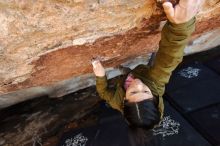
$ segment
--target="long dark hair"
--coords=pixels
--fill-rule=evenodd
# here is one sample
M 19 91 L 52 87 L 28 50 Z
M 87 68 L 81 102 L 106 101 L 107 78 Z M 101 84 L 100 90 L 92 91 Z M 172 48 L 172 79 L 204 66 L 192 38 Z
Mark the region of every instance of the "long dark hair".
M 155 145 L 153 134 L 151 129 L 150 131 L 148 128 L 148 130 L 144 128 L 139 128 L 131 126 L 130 125 L 128 132 L 129 141 L 131 146 L 150 146 L 148 145 L 152 146 Z
M 154 140 L 152 132 L 152 128 L 157 124 L 160 122 L 160 118 L 161 114 L 158 109 L 159 99 L 158 97 L 153 97 L 153 99 L 148 99 L 138 102 L 132 102 L 125 101 L 124 105 L 124 109 L 123 109 L 125 121 L 128 123 L 129 127 L 129 137 L 131 145 L 134 146 L 154 145 Z
M 157 100 L 147 99 L 139 102 L 131 102 L 125 101 L 124 105 L 124 109 L 123 110 L 125 119 L 128 123 L 130 125 L 134 127 L 136 127 L 148 129 L 152 129 L 154 126 L 155 125 L 159 123 L 160 119 L 160 115 L 161 115 L 158 108 L 158 104 L 154 102 Z

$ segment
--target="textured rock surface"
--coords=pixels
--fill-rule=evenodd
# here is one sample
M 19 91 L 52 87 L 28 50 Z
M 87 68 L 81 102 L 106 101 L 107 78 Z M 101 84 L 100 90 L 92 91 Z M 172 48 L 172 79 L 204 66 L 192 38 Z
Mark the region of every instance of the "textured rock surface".
M 85 87 L 95 83 L 90 74 L 92 72 L 90 62 L 91 58 L 96 57 L 100 57 L 103 61 L 106 67 L 115 67 L 133 58 L 145 55 L 156 50 L 160 39 L 160 21 L 165 20 L 160 4 L 157 4 L 155 0 L 93 0 L 73 0 L 69 1 L 65 0 L 50 0 L 46 1 L 40 0 L 33 1 L 19 0 L 0 0 L 0 68 L 0 107 L 4 107 L 32 98 L 42 95 L 48 95 L 58 97 Z M 197 29 L 189 45 L 186 49 L 187 54 L 211 48 L 220 44 L 219 38 L 220 26 L 220 0 L 210 0 L 205 2 L 201 11 L 198 16 Z M 114 72 L 109 75 L 113 76 L 120 73 Z
M 57 146 L 57 141 L 63 132 L 69 129 L 73 128 L 78 127 L 82 124 L 91 123 L 97 119 L 90 112 L 95 109 L 99 100 L 94 87 L 92 87 L 79 92 L 74 93 L 59 99 L 50 99 L 46 97 L 42 97 L 22 103 L 0 111 L 0 145 L 3 146 Z M 85 121 L 79 120 L 83 117 L 89 114 L 90 119 Z

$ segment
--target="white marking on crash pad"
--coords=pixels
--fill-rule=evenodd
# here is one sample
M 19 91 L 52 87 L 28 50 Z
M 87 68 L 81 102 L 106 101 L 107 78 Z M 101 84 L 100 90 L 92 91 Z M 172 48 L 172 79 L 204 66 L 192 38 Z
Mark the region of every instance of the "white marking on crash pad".
M 189 79 L 191 78 L 194 78 L 198 76 L 199 76 L 199 74 L 201 70 L 201 69 L 190 67 L 186 67 L 188 68 L 183 69 L 177 73 L 181 76 Z
M 170 116 L 165 116 L 167 117 L 164 117 L 162 121 L 157 126 L 153 128 L 153 135 L 161 135 L 163 137 L 174 135 L 179 133 L 179 131 L 180 123 L 170 118 Z
M 67 139 L 65 140 L 65 144 L 61 146 L 86 146 L 86 142 L 88 141 L 88 138 L 82 135 L 82 133 L 80 133 L 78 134 L 72 138 Z

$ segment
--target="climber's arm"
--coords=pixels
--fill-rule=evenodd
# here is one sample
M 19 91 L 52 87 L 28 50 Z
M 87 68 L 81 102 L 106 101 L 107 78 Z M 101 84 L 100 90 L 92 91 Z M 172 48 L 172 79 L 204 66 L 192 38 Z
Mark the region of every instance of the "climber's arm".
M 162 31 L 161 38 L 161 40 L 159 44 L 159 50 L 157 53 L 154 64 L 151 68 L 148 73 L 148 75 L 156 84 L 157 85 L 160 96 L 164 95 L 165 85 L 169 80 L 172 73 L 172 72 L 182 60 L 185 46 L 187 45 L 188 40 L 195 28 L 195 17 L 194 17 L 197 12 L 200 5 L 201 5 L 200 0 L 180 0 L 179 4 L 174 8 L 170 2 L 165 2 L 163 5 L 164 9 L 169 21 L 167 22 Z
M 96 88 L 98 93 L 101 98 L 102 99 L 106 101 L 111 107 L 120 111 L 121 111 L 121 104 L 119 99 L 115 95 L 115 91 L 108 88 L 108 83 L 107 78 L 105 74 L 105 70 L 100 62 L 101 61 L 96 60 L 95 61 L 94 60 L 92 64 L 93 66 L 93 70 L 96 76 Z

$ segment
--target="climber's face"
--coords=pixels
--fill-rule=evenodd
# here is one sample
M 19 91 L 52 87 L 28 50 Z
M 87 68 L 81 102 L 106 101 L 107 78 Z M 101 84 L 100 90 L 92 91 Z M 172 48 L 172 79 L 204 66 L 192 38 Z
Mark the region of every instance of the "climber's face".
M 126 93 L 126 100 L 128 100 L 130 102 L 138 102 L 142 101 L 146 99 L 153 99 L 153 96 L 150 89 L 139 79 L 134 79 L 131 83 L 129 87 L 127 88 Z

